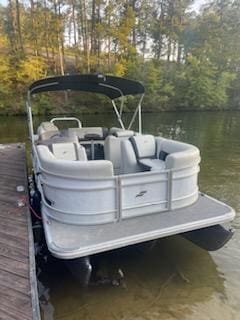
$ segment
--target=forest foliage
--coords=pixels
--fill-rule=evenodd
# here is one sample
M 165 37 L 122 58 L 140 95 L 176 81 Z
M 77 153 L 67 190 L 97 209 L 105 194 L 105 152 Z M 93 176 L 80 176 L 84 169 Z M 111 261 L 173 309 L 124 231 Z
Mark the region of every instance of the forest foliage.
M 145 111 L 172 110 L 193 110 L 240 109 L 240 0 L 209 0 L 197 13 L 193 9 L 193 0 L 23 0 L 8 0 L 7 5 L 0 7 L 0 114 L 15 114 L 24 112 L 24 99 L 28 85 L 39 78 L 61 74 L 84 73 L 102 73 L 122 76 L 142 81 L 146 89 L 143 106 Z M 70 98 L 56 97 L 62 110 L 71 104 L 71 112 L 76 110 L 76 104 L 82 111 L 95 110 L 86 106 L 93 103 L 88 94 L 77 98 L 74 93 Z M 50 107 L 52 98 L 48 95 L 41 97 L 35 110 L 36 113 L 56 112 Z

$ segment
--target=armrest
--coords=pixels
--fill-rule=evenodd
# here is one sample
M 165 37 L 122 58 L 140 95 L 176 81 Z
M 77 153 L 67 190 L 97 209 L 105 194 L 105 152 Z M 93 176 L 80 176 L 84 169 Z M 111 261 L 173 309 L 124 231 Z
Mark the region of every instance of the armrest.
M 184 168 L 197 165 L 200 163 L 200 155 L 199 151 L 196 147 L 192 146 L 192 148 L 184 151 L 179 152 L 175 152 L 170 154 L 166 157 L 166 169 L 175 169 Z
M 159 155 L 161 151 L 162 151 L 167 154 L 165 161 L 166 165 L 166 169 L 181 168 L 183 168 L 196 165 L 200 163 L 200 153 L 198 148 L 190 144 L 184 143 L 178 141 L 174 141 L 169 139 L 157 138 L 157 149 L 158 155 Z

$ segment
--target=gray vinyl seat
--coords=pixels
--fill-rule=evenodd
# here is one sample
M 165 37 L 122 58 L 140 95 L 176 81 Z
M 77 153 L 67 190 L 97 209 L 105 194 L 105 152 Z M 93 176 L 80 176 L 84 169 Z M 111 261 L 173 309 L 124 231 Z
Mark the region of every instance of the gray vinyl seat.
M 87 157 L 86 153 L 85 148 L 78 143 L 72 143 L 66 142 L 68 143 L 53 143 L 50 147 L 50 149 L 54 155 L 57 159 L 67 160 L 78 161 L 76 160 L 83 161 L 87 161 Z
M 59 130 L 58 127 L 53 124 L 54 123 L 49 122 L 45 121 L 47 122 L 42 122 L 38 128 L 37 132 L 38 134 L 39 141 L 43 141 L 48 139 L 59 134 Z
M 113 176 L 113 167 L 111 162 L 106 160 L 102 160 L 84 161 L 74 161 L 69 159 L 57 158 L 47 145 L 37 145 L 37 151 L 41 167 L 45 170 L 44 174 L 47 175 L 46 171 L 53 174 L 53 178 L 50 173 L 50 179 L 54 178 L 55 175 L 63 175 L 69 178 L 89 179 L 110 178 Z M 70 158 L 70 156 L 67 157 Z M 72 195 L 72 189 L 71 192 Z
M 164 159 L 165 158 L 161 159 L 157 156 L 157 145 L 154 136 L 150 135 L 136 135 L 138 136 L 133 136 L 129 139 L 131 143 L 135 153 L 138 164 L 141 166 L 144 171 L 159 171 L 164 170 L 166 167 Z
M 173 169 L 183 169 L 198 165 L 200 161 L 200 154 L 198 148 L 192 145 L 159 137 L 155 137 L 151 135 L 136 135 L 127 140 L 121 142 L 122 153 L 122 160 L 121 158 L 122 171 L 124 174 L 133 173 L 144 171 L 157 171 Z
M 137 135 L 131 137 L 128 139 L 121 142 L 121 171 L 123 174 L 127 174 L 140 172 L 147 171 L 160 171 L 166 169 L 166 164 L 165 160 L 166 156 L 164 157 L 162 152 L 160 158 L 156 155 L 160 155 L 159 150 L 157 143 L 160 145 L 163 139 L 159 138 L 155 139 L 153 135 Z
M 121 146 L 121 142 L 124 140 L 128 140 L 129 138 L 130 137 L 134 135 L 134 132 L 131 130 L 125 130 L 116 128 L 116 130 L 112 131 L 112 134 L 108 136 L 105 140 L 104 147 L 104 151 L 105 159 L 111 161 L 113 165 L 115 175 L 116 174 L 121 174 Z
M 166 168 L 165 161 L 158 159 L 150 159 L 146 158 L 138 161 L 140 165 L 142 165 L 146 170 L 153 171 L 160 170 L 160 171 L 165 169 Z

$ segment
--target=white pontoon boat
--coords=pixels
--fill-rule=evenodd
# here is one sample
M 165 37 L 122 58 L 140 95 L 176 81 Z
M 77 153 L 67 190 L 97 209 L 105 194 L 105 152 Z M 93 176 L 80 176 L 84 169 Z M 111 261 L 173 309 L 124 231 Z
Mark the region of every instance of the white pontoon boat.
M 141 104 L 144 93 L 144 88 L 141 83 L 117 77 L 100 75 L 69 75 L 36 81 L 29 87 L 27 105 L 32 150 L 33 166 L 37 188 L 41 196 L 41 211 L 48 249 L 55 256 L 62 259 L 74 259 L 146 241 L 181 233 L 189 239 L 208 250 L 216 250 L 225 244 L 232 236 L 232 231 L 224 229 L 221 224 L 231 221 L 235 214 L 233 208 L 198 191 L 198 178 L 200 158 L 199 150 L 192 145 L 147 134 L 142 134 L 141 115 Z M 43 92 L 60 90 L 75 90 L 100 93 L 110 98 L 120 126 L 120 128 L 84 127 L 80 120 L 71 117 L 55 118 L 48 122 L 42 122 L 34 134 L 30 99 L 32 95 Z M 123 123 L 124 96 L 140 94 L 140 99 L 129 125 Z M 55 123 L 62 121 L 72 123 L 73 119 L 77 125 L 60 131 Z M 139 132 L 135 132 L 131 129 L 136 117 L 139 123 Z M 120 106 L 114 100 L 118 98 L 122 98 Z

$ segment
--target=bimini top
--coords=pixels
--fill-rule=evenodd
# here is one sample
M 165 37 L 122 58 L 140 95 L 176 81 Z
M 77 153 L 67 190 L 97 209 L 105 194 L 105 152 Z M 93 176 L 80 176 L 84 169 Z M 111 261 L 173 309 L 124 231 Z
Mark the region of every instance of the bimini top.
M 124 78 L 99 74 L 89 74 L 81 75 L 78 74 L 74 75 L 69 75 L 47 78 L 39 80 L 33 83 L 29 88 L 29 92 L 31 95 L 37 93 L 50 91 L 69 90 L 73 90 L 89 92 L 98 93 L 103 94 L 107 96 L 112 100 L 122 96 L 130 95 L 143 94 L 144 92 L 144 87 L 140 82 L 126 79 Z

